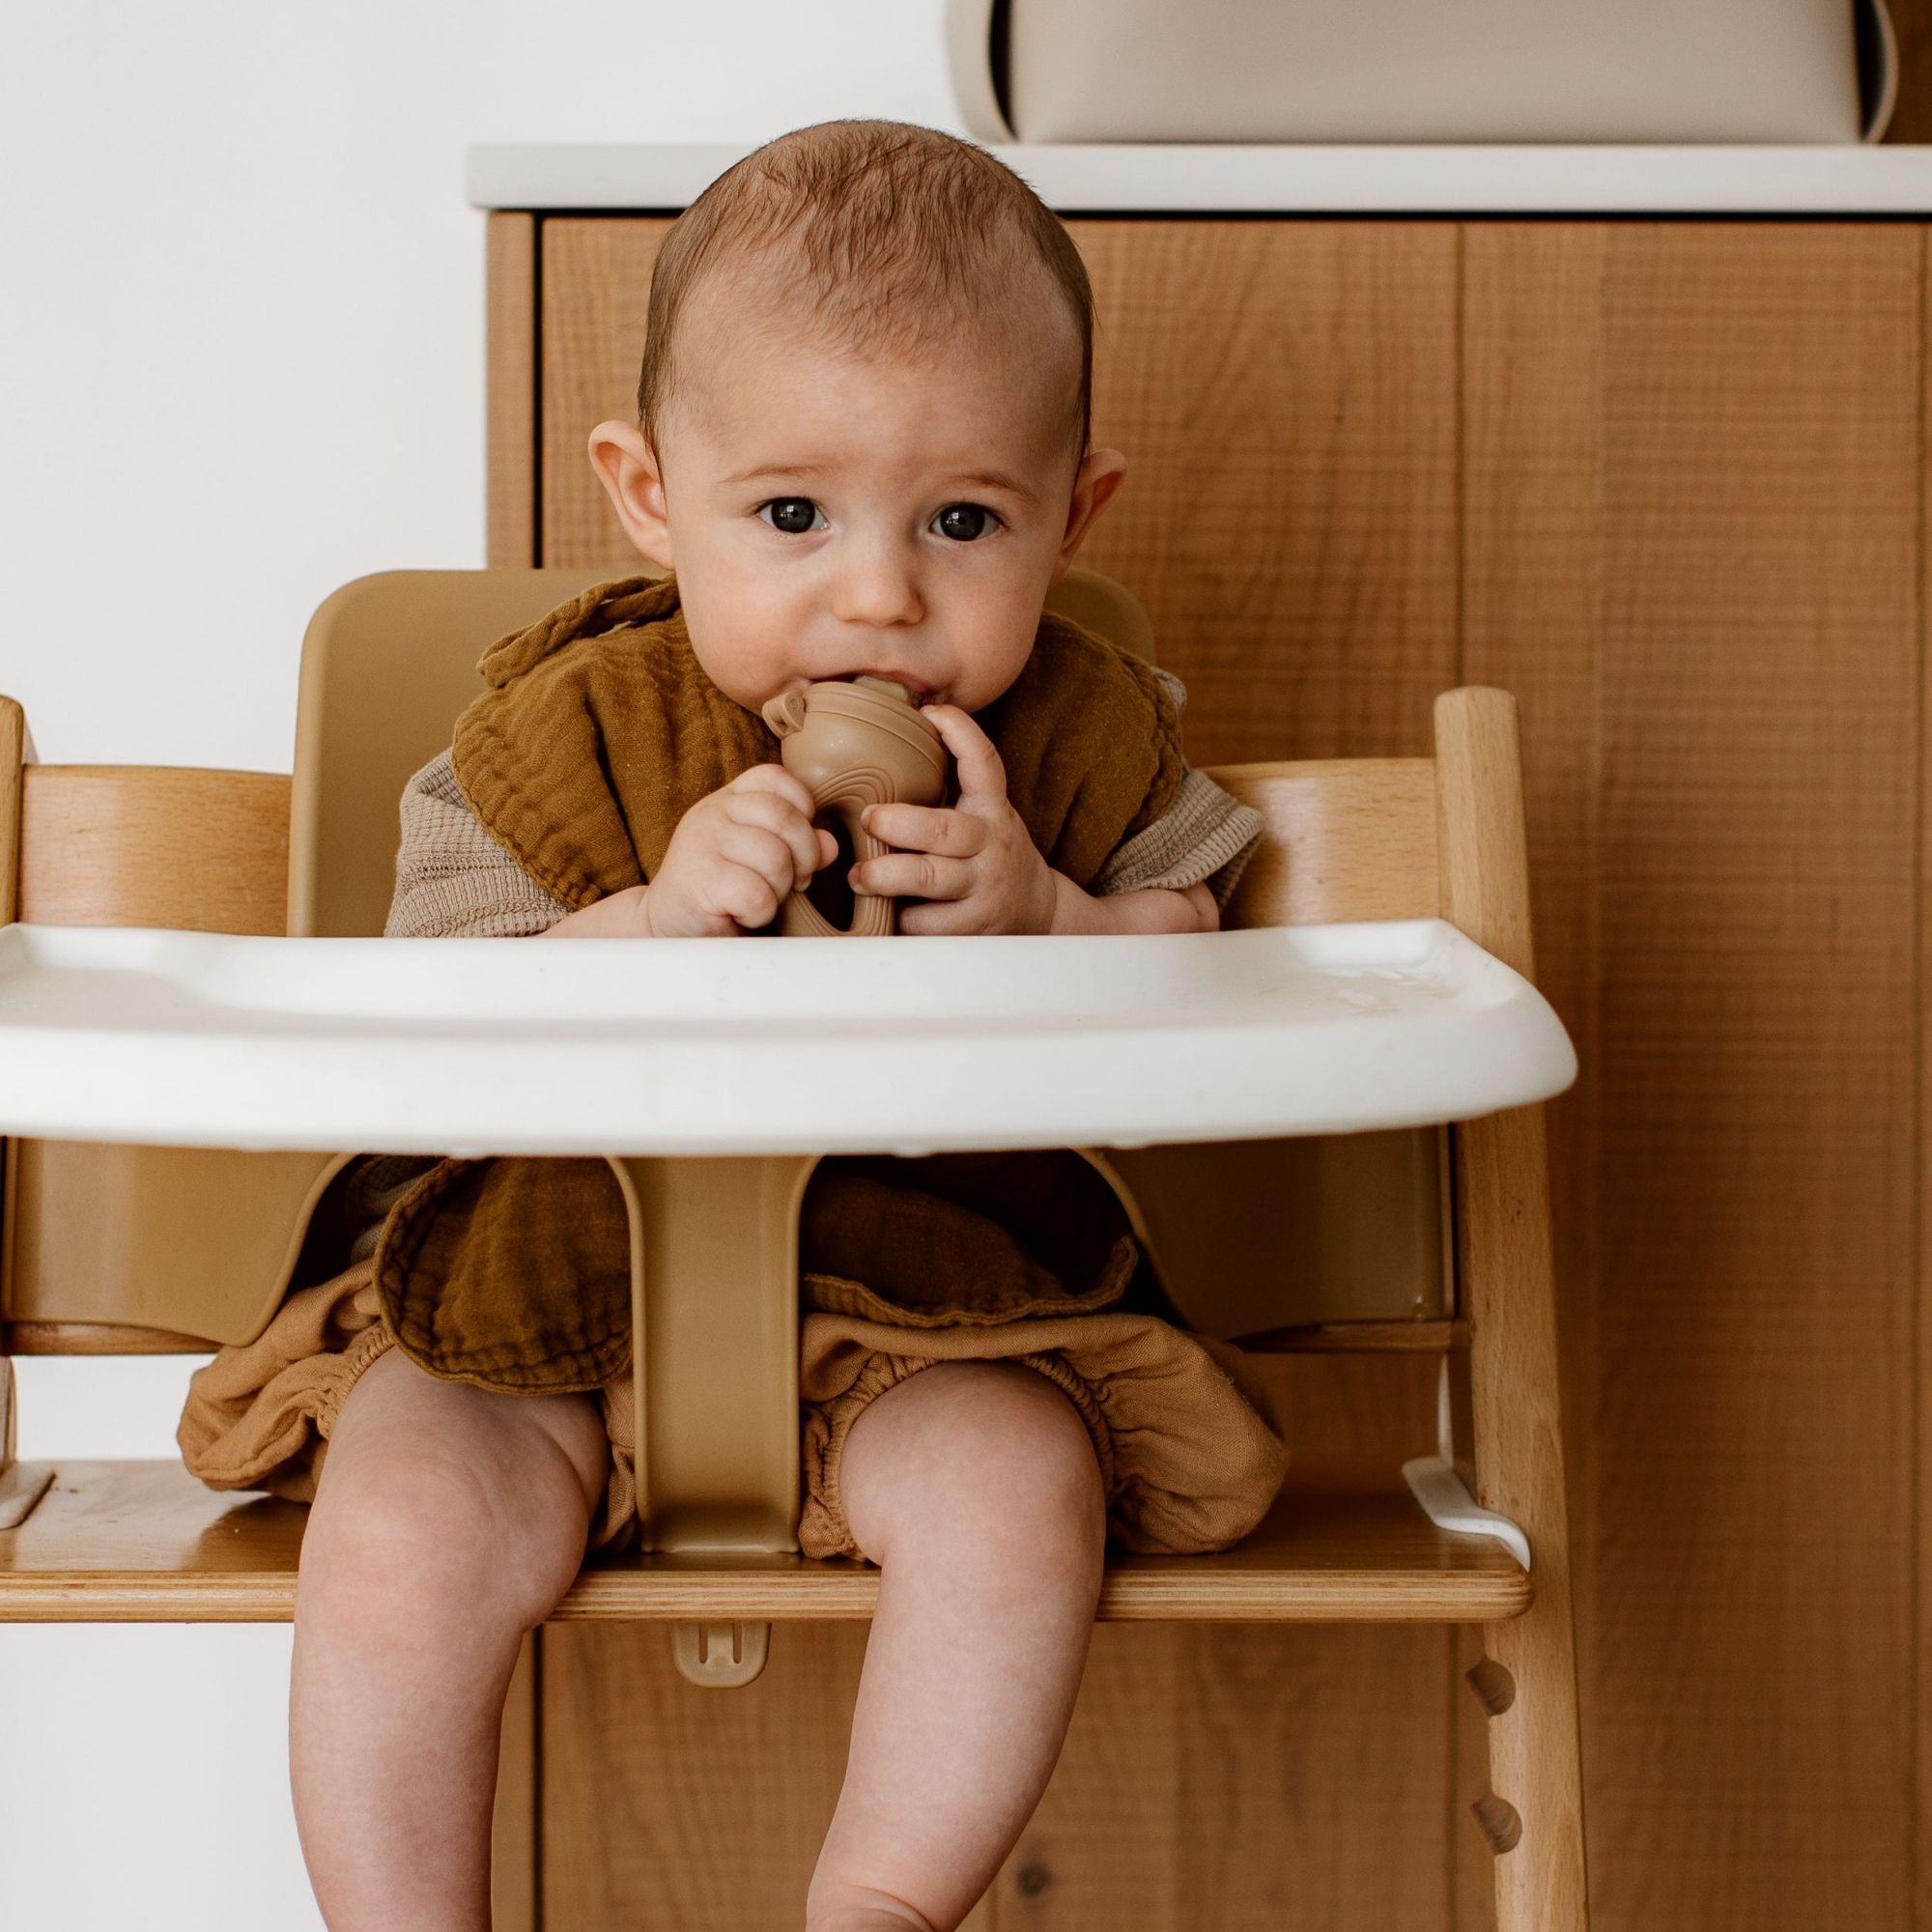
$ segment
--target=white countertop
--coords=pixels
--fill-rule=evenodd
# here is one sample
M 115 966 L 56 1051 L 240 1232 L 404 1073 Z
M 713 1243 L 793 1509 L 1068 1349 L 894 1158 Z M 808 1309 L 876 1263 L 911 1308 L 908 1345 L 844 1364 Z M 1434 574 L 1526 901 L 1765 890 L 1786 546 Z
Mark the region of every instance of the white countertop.
M 1932 146 L 1395 146 L 1108 144 L 1067 145 L 986 144 L 1062 214 L 1149 213 L 1223 213 L 1882 215 L 1932 215 Z M 467 193 L 471 204 L 488 210 L 676 211 L 758 143 L 731 144 L 475 145 L 467 150 Z

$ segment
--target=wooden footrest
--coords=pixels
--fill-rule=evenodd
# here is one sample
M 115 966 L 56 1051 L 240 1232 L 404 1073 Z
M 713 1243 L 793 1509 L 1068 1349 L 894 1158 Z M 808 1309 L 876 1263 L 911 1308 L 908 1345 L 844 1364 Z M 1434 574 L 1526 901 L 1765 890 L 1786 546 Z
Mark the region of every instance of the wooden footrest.
M 252 1492 L 213 1492 L 172 1461 L 58 1463 L 48 1489 L 20 1527 L 0 1532 L 0 1622 L 276 1622 L 292 1617 L 305 1506 Z M 1234 1549 L 1210 1556 L 1154 1557 L 1111 1553 L 1098 1612 L 1101 1619 L 1247 1622 L 1490 1622 L 1520 1615 L 1531 1603 L 1532 1581 L 1496 1543 L 1437 1530 L 1405 1492 L 1322 1493 L 1289 1491 L 1255 1534 Z M 554 1613 L 554 1620 L 770 1621 L 867 1619 L 875 1605 L 879 1572 L 863 1562 L 818 1562 L 792 1555 L 626 1555 L 588 1564 Z

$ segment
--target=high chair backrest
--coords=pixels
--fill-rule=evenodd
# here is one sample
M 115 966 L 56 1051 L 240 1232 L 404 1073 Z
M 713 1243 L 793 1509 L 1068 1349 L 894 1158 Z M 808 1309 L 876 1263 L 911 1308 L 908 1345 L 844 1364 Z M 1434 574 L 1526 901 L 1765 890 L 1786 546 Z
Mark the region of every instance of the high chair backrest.
M 294 776 L 163 768 L 36 766 L 20 739 L 18 707 L 0 698 L 0 915 L 40 922 L 347 936 L 380 933 L 392 891 L 398 798 L 408 777 L 448 744 L 453 720 L 476 690 L 475 663 L 493 640 L 619 570 L 391 572 L 354 581 L 324 602 L 304 639 Z M 8 1146 L 0 1235 L 0 1347 L 15 1352 L 139 1352 L 194 1350 L 258 1335 L 301 1264 L 299 1231 L 343 1157 L 16 1141 Z M 1256 1328 L 1257 1310 L 1291 1310 L 1295 1321 L 1445 1312 L 1437 1135 L 1428 1132 L 1118 1156 L 1157 1233 L 1179 1258 L 1172 1284 L 1197 1325 L 1229 1336 Z M 1435 910 L 1434 763 L 1422 759 L 1237 767 L 1216 775 L 1264 812 L 1270 834 L 1227 912 L 1230 924 L 1428 916 Z M 1151 658 L 1151 630 L 1132 593 L 1097 573 L 1073 569 L 1052 587 L 1047 606 Z M 1262 1243 L 1231 1236 L 1225 1203 L 1239 1200 Z M 1380 1204 L 1373 1214 L 1342 1210 L 1362 1199 Z
M 449 744 L 452 722 L 477 691 L 476 662 L 496 637 L 529 624 L 579 591 L 620 573 L 601 569 L 390 572 L 356 580 L 333 593 L 316 611 L 304 641 L 291 811 L 288 931 L 300 936 L 380 933 L 394 884 L 398 799 L 409 777 Z M 1094 572 L 1072 569 L 1050 590 L 1046 607 L 1151 657 L 1151 629 L 1137 600 L 1122 586 Z M 639 562 L 639 574 L 661 574 Z
M 410 776 L 449 745 L 454 720 L 480 689 L 476 666 L 486 647 L 506 633 L 526 627 L 580 591 L 623 573 L 607 566 L 596 570 L 393 571 L 357 579 L 336 590 L 317 609 L 304 639 L 290 806 L 287 930 L 295 936 L 364 936 L 382 933 L 394 884 L 398 800 Z

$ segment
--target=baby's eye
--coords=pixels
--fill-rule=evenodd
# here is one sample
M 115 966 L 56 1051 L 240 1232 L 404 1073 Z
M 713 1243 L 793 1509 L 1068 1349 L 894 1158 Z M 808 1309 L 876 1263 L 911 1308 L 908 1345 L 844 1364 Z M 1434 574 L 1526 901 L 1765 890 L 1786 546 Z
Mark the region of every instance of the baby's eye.
M 796 497 L 771 499 L 758 507 L 757 514 L 762 521 L 766 510 L 774 512 L 769 526 L 786 534 L 802 534 L 812 530 L 817 508 L 814 499 Z
M 935 526 L 947 536 L 964 542 L 971 542 L 984 534 L 989 526 L 997 525 L 999 521 L 995 514 L 982 505 L 967 502 L 947 505 L 934 519 Z

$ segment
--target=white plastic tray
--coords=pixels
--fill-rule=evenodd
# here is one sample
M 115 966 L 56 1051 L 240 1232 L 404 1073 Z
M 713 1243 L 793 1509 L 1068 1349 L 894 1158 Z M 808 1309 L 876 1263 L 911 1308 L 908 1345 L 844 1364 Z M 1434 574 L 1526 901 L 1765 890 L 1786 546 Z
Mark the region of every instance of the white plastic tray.
M 1550 1096 L 1575 1079 L 1576 1057 L 1560 1022 L 1534 987 L 1442 921 L 1413 921 L 1159 936 L 984 937 L 778 942 L 285 939 L 21 924 L 0 928 L 0 1134 L 239 1149 L 554 1154 L 934 1151 L 1069 1145 L 1113 1146 L 1359 1130 L 1464 1119 Z

